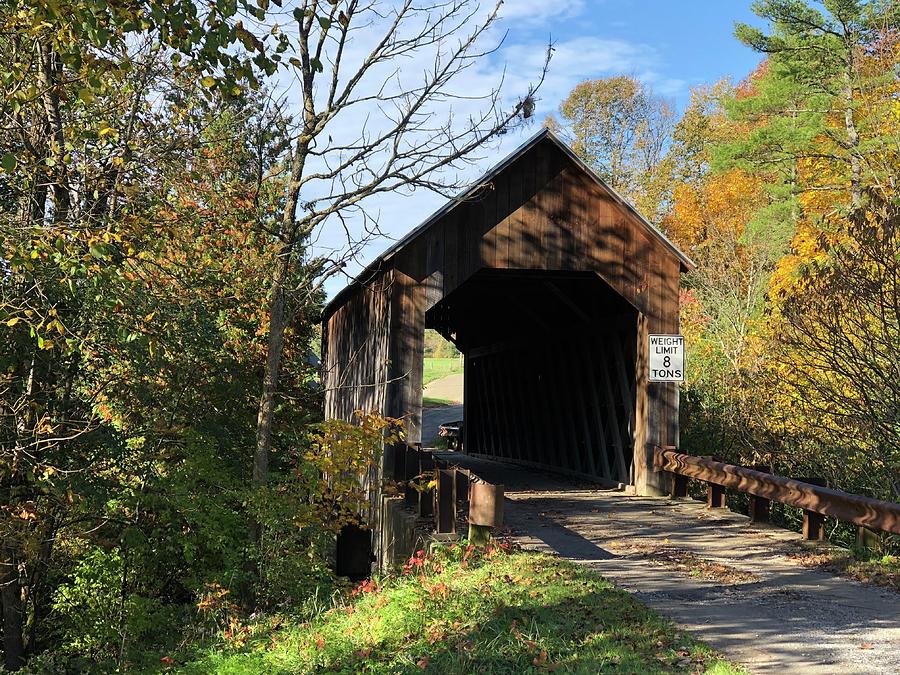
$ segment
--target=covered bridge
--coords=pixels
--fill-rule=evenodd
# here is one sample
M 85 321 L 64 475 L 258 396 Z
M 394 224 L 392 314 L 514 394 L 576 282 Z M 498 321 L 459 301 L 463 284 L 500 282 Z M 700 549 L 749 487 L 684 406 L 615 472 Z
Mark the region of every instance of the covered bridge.
M 635 486 L 640 494 L 656 494 L 664 487 L 651 462 L 653 445 L 678 445 L 678 384 L 648 382 L 648 335 L 679 333 L 679 274 L 693 266 L 689 259 L 577 157 L 558 137 L 545 128 L 378 258 L 327 305 L 323 320 L 323 364 L 327 417 L 350 419 L 357 408 L 407 419 L 409 444 L 421 440 L 424 328 L 435 328 L 464 354 L 464 445 L 465 451 Z M 379 474 L 370 477 L 372 487 L 394 474 L 393 454 L 388 450 Z

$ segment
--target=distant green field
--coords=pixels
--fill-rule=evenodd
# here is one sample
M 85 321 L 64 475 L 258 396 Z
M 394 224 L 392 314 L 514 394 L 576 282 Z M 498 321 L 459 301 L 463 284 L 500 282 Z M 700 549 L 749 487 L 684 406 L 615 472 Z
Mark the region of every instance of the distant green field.
M 424 359 L 424 371 L 423 384 L 426 385 L 433 381 L 453 374 L 462 373 L 463 371 L 462 361 L 457 357 L 444 358 L 434 357 L 428 357 Z

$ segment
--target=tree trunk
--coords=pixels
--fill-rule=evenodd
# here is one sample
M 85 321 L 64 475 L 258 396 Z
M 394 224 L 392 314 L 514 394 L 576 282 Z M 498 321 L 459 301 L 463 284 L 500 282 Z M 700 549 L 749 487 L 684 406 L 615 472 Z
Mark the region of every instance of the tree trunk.
M 287 314 L 286 293 L 297 242 L 301 235 L 295 217 L 299 199 L 300 181 L 305 165 L 305 160 L 309 149 L 310 137 L 305 134 L 298 142 L 293 155 L 287 160 L 291 166 L 291 177 L 282 219 L 283 244 L 277 263 L 271 286 L 269 298 L 269 321 L 267 355 L 258 412 L 256 439 L 252 481 L 254 486 L 264 485 L 267 481 L 276 390 L 279 382 L 285 329 L 290 320 Z M 258 539 L 258 530 L 254 524 L 254 539 Z
M 283 348 L 285 325 L 285 285 L 291 263 L 291 254 L 290 249 L 283 251 L 275 272 L 270 293 L 269 321 L 267 355 L 258 412 L 256 439 L 252 481 L 254 486 L 261 486 L 267 482 L 275 397 L 279 379 Z
M 0 560 L 0 598 L 2 606 L 4 662 L 5 668 L 10 671 L 19 670 L 25 663 L 25 652 L 23 632 L 23 616 L 21 594 L 17 561 L 13 551 L 4 548 L 2 560 Z
M 43 102 L 51 136 L 54 142 L 52 153 L 55 162 L 53 184 L 53 217 L 56 224 L 66 221 L 70 207 L 69 179 L 65 157 L 65 136 L 60 108 L 60 97 L 55 86 L 58 79 L 60 66 L 57 54 L 47 45 L 40 43 L 39 48 L 39 76 L 43 91 Z
M 842 94 L 844 101 L 844 118 L 846 130 L 851 171 L 850 183 L 851 195 L 851 203 L 854 211 L 860 209 L 862 202 L 862 163 L 859 151 L 859 134 L 855 124 L 854 107 L 853 76 L 854 65 L 851 53 L 847 74 L 845 72 Z

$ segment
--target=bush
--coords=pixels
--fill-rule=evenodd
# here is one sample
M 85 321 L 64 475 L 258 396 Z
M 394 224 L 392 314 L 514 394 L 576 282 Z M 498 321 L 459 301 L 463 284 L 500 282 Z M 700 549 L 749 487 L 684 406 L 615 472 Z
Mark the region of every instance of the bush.
M 164 607 L 156 600 L 128 591 L 128 574 L 136 571 L 128 565 L 119 547 L 108 551 L 94 547 L 81 557 L 74 570 L 70 581 L 59 586 L 53 596 L 53 611 L 57 614 L 60 631 L 62 635 L 61 648 L 63 652 L 85 655 L 97 660 L 117 660 L 130 642 L 143 642 L 153 633 L 157 638 L 161 628 L 172 625 L 175 612 L 171 607 Z

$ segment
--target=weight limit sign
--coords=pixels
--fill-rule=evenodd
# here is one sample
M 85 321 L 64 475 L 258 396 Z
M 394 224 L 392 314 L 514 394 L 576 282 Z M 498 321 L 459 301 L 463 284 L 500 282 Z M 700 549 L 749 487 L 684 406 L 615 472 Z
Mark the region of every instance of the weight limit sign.
M 684 382 L 684 339 L 682 335 L 656 334 L 658 335 L 649 335 L 649 382 Z

